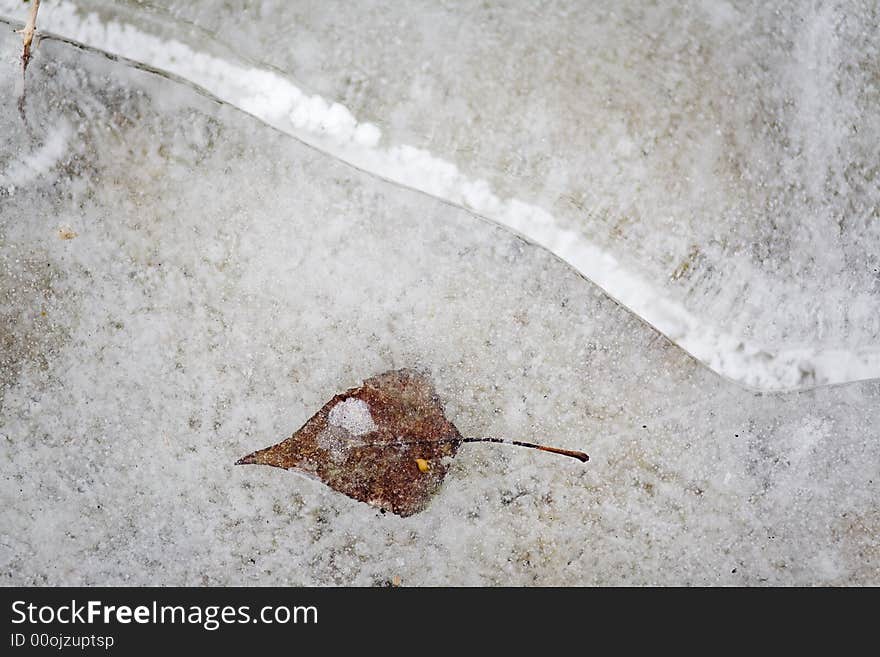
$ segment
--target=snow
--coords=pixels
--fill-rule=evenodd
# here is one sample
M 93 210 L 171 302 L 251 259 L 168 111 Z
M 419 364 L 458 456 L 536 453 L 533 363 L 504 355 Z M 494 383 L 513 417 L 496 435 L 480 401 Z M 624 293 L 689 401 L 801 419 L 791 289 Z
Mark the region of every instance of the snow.
M 685 13 L 674 6 L 647 8 L 638 3 L 559 3 L 537 14 L 525 7 L 485 8 L 478 2 L 455 11 L 430 2 L 382 9 L 329 2 L 300 13 L 296 7 L 259 2 L 228 17 L 216 3 L 163 2 L 149 12 L 86 0 L 49 6 L 40 13 L 43 27 L 184 77 L 267 122 L 365 170 L 463 206 L 519 232 L 557 254 L 690 353 L 724 376 L 761 389 L 799 388 L 876 377 L 880 371 L 880 289 L 877 284 L 880 192 L 872 177 L 880 126 L 871 67 L 878 49 L 876 17 L 852 4 L 837 8 L 794 5 L 786 11 L 705 2 Z M 409 38 L 386 49 L 375 45 L 404 24 Z M 10 15 L 21 9 L 11 0 L 1 0 L 0 10 Z
M 42 143 L 32 152 L 17 159 L 6 170 L 0 169 L 0 186 L 6 186 L 11 196 L 17 186 L 25 185 L 55 167 L 66 151 L 71 131 L 69 124 L 63 123 L 57 126 L 52 127 Z
M 377 430 L 377 426 L 373 420 L 368 402 L 357 398 L 349 398 L 336 404 L 330 411 L 328 415 L 328 421 L 330 425 L 344 429 L 351 435 L 357 437 L 370 433 Z
M 375 148 L 378 144 L 381 138 L 381 130 L 375 125 L 368 123 L 361 123 L 354 129 L 354 141 L 361 146 L 368 148 Z
M 43 40 L 28 71 L 28 132 L 13 102 L 0 105 L 2 171 L 14 170 L 53 139 L 57 125 L 71 125 L 63 154 L 9 196 L 0 186 L 0 573 L 5 584 L 162 585 L 372 585 L 398 577 L 403 585 L 742 584 L 877 584 L 880 570 L 880 439 L 880 381 L 868 381 L 788 393 L 754 393 L 703 367 L 552 254 L 461 208 L 359 171 L 179 82 L 56 41 Z M 239 457 L 288 437 L 332 397 L 377 373 L 404 366 L 430 372 L 446 415 L 463 434 L 538 442 L 589 452 L 589 464 L 532 450 L 479 443 L 461 446 L 443 486 L 424 513 L 395 518 L 282 469 L 234 467 Z M 19 77 L 16 35 L 0 30 L 0 85 L 10 89 Z M 75 239 L 57 239 L 59 225 L 76 231 Z

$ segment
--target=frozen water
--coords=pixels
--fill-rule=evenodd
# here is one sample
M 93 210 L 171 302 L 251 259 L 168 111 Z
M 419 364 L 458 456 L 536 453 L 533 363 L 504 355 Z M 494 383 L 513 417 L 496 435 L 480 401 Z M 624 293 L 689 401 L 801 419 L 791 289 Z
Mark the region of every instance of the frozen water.
M 8 584 L 376 584 L 399 576 L 403 584 L 772 583 L 880 583 L 880 381 L 871 381 L 786 394 L 760 394 L 744 390 L 703 367 L 548 252 L 462 209 L 360 172 L 182 84 L 47 38 L 29 68 L 25 124 L 12 97 L 0 105 L 0 175 L 29 170 L 28 182 L 0 185 L 0 577 Z M 405 366 L 430 370 L 447 415 L 465 435 L 537 440 L 591 453 L 589 465 L 524 449 L 482 444 L 462 447 L 443 486 L 426 511 L 406 519 L 381 514 L 310 479 L 275 469 L 235 468 L 236 458 L 288 436 L 333 395 L 378 372 Z M 4 29 L 0 33 L 0 86 L 11 90 L 19 76 L 17 37 Z M 61 154 L 34 158 L 58 138 L 58 126 L 68 126 Z M 76 236 L 60 240 L 60 225 Z
M 170 0 L 139 6 L 91 0 L 48 7 L 41 16 L 46 27 L 185 76 L 231 102 L 366 169 L 471 208 L 544 244 L 718 372 L 758 387 L 793 387 L 879 376 L 880 370 L 880 186 L 877 179 L 880 136 L 880 18 L 873 4 L 735 3 L 553 2 L 540 5 L 467 2 L 453 6 L 428 0 L 409 3 L 218 3 Z M 5 12 L 21 11 L 13 0 L 0 0 Z
M 336 404 L 329 412 L 328 419 L 330 425 L 344 428 L 350 435 L 359 436 L 376 431 L 377 427 L 372 417 L 369 404 L 361 399 L 350 398 Z

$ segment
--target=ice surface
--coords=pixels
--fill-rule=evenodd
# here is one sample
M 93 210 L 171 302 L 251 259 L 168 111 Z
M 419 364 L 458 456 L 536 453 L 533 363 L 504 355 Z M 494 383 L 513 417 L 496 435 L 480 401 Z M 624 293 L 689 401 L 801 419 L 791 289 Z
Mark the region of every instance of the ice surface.
M 378 428 L 372 417 L 369 404 L 361 399 L 350 398 L 336 404 L 330 411 L 328 415 L 328 421 L 330 425 L 340 427 L 344 429 L 353 436 L 360 436 L 374 431 Z
M 461 209 L 358 171 L 180 83 L 53 40 L 43 40 L 29 68 L 25 124 L 12 97 L 0 104 L 0 176 L 27 175 L 0 187 L 0 576 L 9 584 L 378 584 L 399 576 L 404 584 L 746 583 L 880 583 L 880 381 L 870 381 L 788 394 L 749 393 L 706 369 L 552 255 Z M 379 372 L 404 366 L 429 369 L 449 418 L 466 435 L 536 440 L 591 453 L 589 465 L 530 450 L 483 444 L 462 447 L 439 494 L 424 512 L 406 519 L 381 514 L 310 479 L 279 470 L 235 468 L 237 457 L 290 435 L 333 394 Z M 12 90 L 18 77 L 18 38 L 0 29 L 0 87 Z M 59 226 L 76 236 L 60 240 Z
M 763 388 L 801 386 L 879 376 L 880 367 L 880 188 L 876 174 L 880 153 L 880 16 L 872 3 L 811 4 L 590 2 L 510 3 L 369 2 L 225 3 L 168 0 L 147 4 L 79 0 L 45 8 L 43 26 L 183 75 L 233 103 L 364 168 L 463 205 L 510 226 L 550 248 L 697 357 L 725 375 Z M 21 11 L 14 0 L 0 0 L 0 10 Z

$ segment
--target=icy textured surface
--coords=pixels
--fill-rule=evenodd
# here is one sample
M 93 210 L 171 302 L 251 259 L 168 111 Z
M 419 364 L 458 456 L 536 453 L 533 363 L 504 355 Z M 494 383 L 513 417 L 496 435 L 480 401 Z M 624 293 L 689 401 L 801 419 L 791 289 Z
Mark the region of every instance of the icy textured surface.
M 880 583 L 880 381 L 782 395 L 750 394 L 704 368 L 550 254 L 465 211 L 350 168 L 176 82 L 45 39 L 28 70 L 27 127 L 8 95 L 0 109 L 0 427 L 0 576 L 9 584 L 377 584 L 399 576 L 404 584 L 754 583 Z M 442 489 L 425 512 L 406 519 L 383 515 L 312 480 L 279 470 L 232 467 L 240 455 L 286 437 L 336 392 L 378 372 L 403 366 L 430 369 L 449 416 L 464 434 L 539 440 L 591 453 L 589 465 L 524 449 L 472 444 L 462 448 Z M 1 30 L 0 86 L 12 90 L 18 76 L 17 37 Z
M 328 419 L 330 425 L 340 427 L 344 429 L 353 436 L 360 436 L 375 431 L 377 427 L 372 417 L 369 405 L 361 399 L 350 398 L 336 404 L 329 412 Z
M 165 0 L 147 4 L 80 0 L 45 9 L 44 26 L 185 76 L 231 102 L 362 167 L 468 207 L 523 232 L 566 259 L 617 298 L 720 373 L 762 387 L 802 386 L 880 376 L 880 85 L 880 17 L 874 4 L 737 3 L 551 2 L 542 4 L 465 2 L 213 2 Z M 20 10 L 16 1 L 2 0 L 4 11 Z

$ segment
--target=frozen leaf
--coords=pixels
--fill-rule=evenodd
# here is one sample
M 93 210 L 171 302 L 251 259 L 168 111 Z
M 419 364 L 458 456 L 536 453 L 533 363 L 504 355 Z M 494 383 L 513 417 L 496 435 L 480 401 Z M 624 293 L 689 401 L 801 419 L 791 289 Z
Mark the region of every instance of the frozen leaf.
M 335 490 L 356 499 L 403 516 L 409 516 L 423 509 L 432 495 L 438 490 L 447 472 L 449 462 L 463 442 L 509 442 L 499 439 L 462 437 L 456 427 L 446 419 L 440 400 L 426 376 L 414 370 L 405 369 L 384 373 L 366 380 L 363 385 L 335 396 L 301 428 L 285 441 L 253 453 L 239 460 L 237 464 L 259 464 L 295 470 L 315 476 Z M 587 454 L 514 441 L 510 443 L 574 457 L 582 461 L 588 460 Z
M 447 460 L 455 455 L 461 440 L 459 432 L 445 417 L 438 397 L 427 378 L 412 370 L 386 372 L 365 381 L 363 385 L 335 396 L 300 429 L 285 441 L 242 458 L 237 464 L 261 464 L 295 470 L 315 475 L 332 488 L 353 498 L 404 516 L 412 515 L 422 509 L 441 483 L 447 472 Z M 432 467 L 426 472 L 421 471 L 416 459 L 431 463 Z

